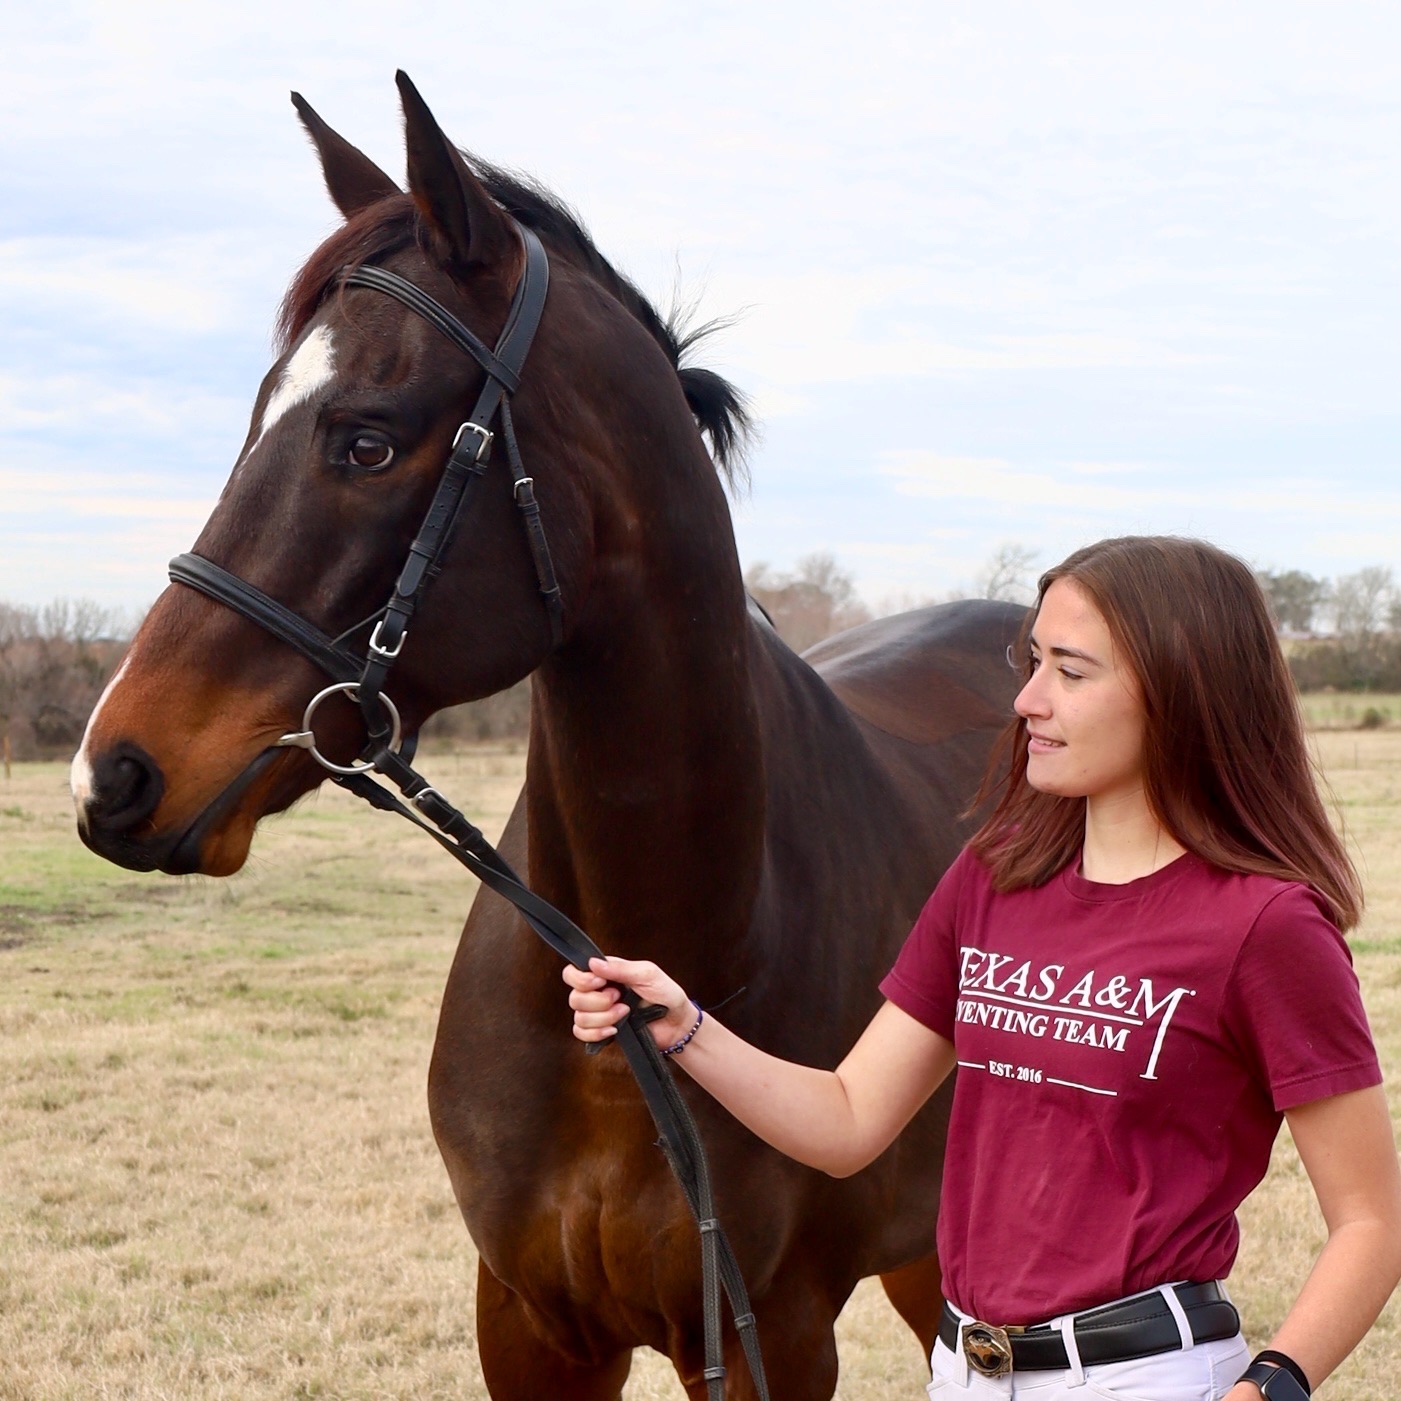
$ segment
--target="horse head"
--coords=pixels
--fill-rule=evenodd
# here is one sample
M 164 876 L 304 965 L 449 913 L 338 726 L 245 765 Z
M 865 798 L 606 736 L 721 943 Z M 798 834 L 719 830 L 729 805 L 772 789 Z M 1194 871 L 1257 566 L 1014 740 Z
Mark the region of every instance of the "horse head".
M 536 229 L 550 256 L 550 292 L 509 412 L 540 509 L 563 609 L 554 617 L 542 599 L 537 555 L 521 522 L 519 482 L 496 451 L 432 570 L 388 689 L 410 735 L 436 710 L 500 691 L 590 635 L 626 593 L 647 587 L 646 521 L 665 514 L 664 485 L 637 464 L 665 457 L 671 470 L 706 474 L 706 529 L 728 516 L 692 410 L 723 454 L 744 418 L 732 390 L 706 372 L 679 369 L 680 344 L 641 296 L 605 263 L 567 212 L 531 186 L 467 159 L 449 142 L 412 84 L 400 73 L 408 161 L 406 192 L 293 95 L 345 223 L 313 254 L 294 280 L 281 311 L 281 355 L 261 384 L 244 447 L 193 552 L 362 658 L 436 493 L 465 418 L 488 380 L 483 365 L 401 301 L 347 275 L 378 267 L 425 293 L 487 347 L 498 342 L 526 267 L 523 225 Z M 328 680 L 311 660 L 227 605 L 177 582 L 157 599 L 90 720 L 71 775 L 81 837 L 96 853 L 133 868 L 228 875 L 244 863 L 258 819 L 288 806 L 327 775 L 306 750 L 278 746 Z M 341 762 L 365 745 L 365 721 L 342 697 L 316 710 L 316 744 Z

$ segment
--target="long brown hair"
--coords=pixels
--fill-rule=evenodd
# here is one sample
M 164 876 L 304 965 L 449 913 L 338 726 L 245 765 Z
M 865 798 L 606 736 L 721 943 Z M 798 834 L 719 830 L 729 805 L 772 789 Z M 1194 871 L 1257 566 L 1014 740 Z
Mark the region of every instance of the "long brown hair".
M 1141 689 L 1145 712 L 1144 788 L 1151 811 L 1181 845 L 1217 867 L 1306 883 L 1319 893 L 1341 930 L 1357 924 L 1363 903 L 1359 877 L 1324 809 L 1308 752 L 1296 692 L 1273 627 L 1267 603 L 1250 569 L 1239 559 L 1203 541 L 1172 537 L 1113 538 L 1083 548 L 1040 577 L 1037 610 L 1053 582 L 1069 578 L 1094 602 Z M 1075 857 L 1083 841 L 1085 800 L 1038 792 L 1026 780 L 1028 755 L 1025 724 L 1017 718 L 1001 736 L 978 802 L 997 800 L 993 812 L 970 843 L 991 868 L 996 889 L 1011 890 L 1042 884 Z M 1024 625 L 1018 653 L 1026 659 L 1035 611 Z

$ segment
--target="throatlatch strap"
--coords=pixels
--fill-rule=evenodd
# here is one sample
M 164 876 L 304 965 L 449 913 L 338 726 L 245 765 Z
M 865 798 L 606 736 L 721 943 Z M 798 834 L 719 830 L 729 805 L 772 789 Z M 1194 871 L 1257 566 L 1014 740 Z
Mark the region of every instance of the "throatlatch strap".
M 509 466 L 513 477 L 513 496 L 521 514 L 536 573 L 539 590 L 546 607 L 550 623 L 552 646 L 557 647 L 563 639 L 563 603 L 544 529 L 540 507 L 535 497 L 533 479 L 525 473 L 515 435 L 510 402 L 508 398 L 501 405 L 502 427 Z

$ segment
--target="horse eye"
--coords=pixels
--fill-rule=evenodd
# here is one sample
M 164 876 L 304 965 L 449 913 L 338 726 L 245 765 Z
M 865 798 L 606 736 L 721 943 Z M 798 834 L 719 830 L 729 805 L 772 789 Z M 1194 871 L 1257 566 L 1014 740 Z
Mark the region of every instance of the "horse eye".
M 377 436 L 361 435 L 354 440 L 349 449 L 349 460 L 356 466 L 366 469 L 384 469 L 392 462 L 394 455 L 394 448 Z

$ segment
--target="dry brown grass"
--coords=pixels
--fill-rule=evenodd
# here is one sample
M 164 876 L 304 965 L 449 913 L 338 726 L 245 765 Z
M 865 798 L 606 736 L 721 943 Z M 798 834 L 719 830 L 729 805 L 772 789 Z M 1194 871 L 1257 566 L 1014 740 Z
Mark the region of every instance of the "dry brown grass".
M 429 1134 L 423 1087 L 440 991 L 472 884 L 425 839 L 333 790 L 266 828 L 249 869 L 228 882 L 140 877 L 98 862 L 76 844 L 61 766 L 28 765 L 0 793 L 0 1398 L 483 1398 L 473 1346 L 472 1254 Z M 1319 735 L 1320 751 L 1366 870 L 1372 907 L 1354 948 L 1385 1063 L 1395 1083 L 1401 1035 L 1401 732 Z M 1280 1317 L 1321 1234 L 1306 1182 L 1286 1141 L 1268 1181 L 1244 1210 L 1246 1241 L 1234 1288 L 1258 1341 Z M 875 1285 L 860 1289 L 841 1320 L 842 1397 L 849 1401 L 921 1394 L 922 1359 Z M 490 832 L 500 827 L 521 775 L 522 755 L 503 747 L 432 759 L 427 768 Z M 1326 1393 L 1342 1401 L 1390 1395 L 1401 1352 L 1394 1309 Z M 683 1396 L 663 1358 L 640 1352 L 626 1394 L 633 1401 Z

